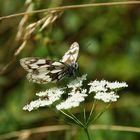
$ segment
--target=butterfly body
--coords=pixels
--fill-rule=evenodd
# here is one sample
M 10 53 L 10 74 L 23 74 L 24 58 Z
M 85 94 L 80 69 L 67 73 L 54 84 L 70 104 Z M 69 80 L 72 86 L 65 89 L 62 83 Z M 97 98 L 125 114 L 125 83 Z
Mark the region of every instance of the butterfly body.
M 65 73 L 70 77 L 74 75 L 78 67 L 78 64 L 76 63 L 69 65 L 66 66 Z
M 60 61 L 54 61 L 43 58 L 38 58 L 32 57 L 22 58 L 20 61 L 21 66 L 28 72 L 27 77 L 28 80 L 39 84 L 45 84 L 49 82 L 55 82 L 62 79 L 63 77 L 67 76 L 71 77 L 70 76 L 74 75 L 75 72 L 78 66 L 78 65 L 76 62 L 78 56 L 79 50 L 79 44 L 76 42 L 74 42 L 71 46 L 70 48 L 65 54 Z

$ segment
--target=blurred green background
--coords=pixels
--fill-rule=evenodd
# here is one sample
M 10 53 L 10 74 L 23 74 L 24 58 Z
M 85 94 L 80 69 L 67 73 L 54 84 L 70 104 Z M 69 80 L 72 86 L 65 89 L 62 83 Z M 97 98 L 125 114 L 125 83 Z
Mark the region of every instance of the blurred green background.
M 30 113 L 22 110 L 22 107 L 27 103 L 35 98 L 35 93 L 44 89 L 48 89 L 50 85 L 39 85 L 28 82 L 25 76 L 26 74 L 19 64 L 19 60 L 24 57 L 31 56 L 47 57 L 56 60 L 60 59 L 65 52 L 74 41 L 77 41 L 80 45 L 80 53 L 78 61 L 79 65 L 78 73 L 83 74 L 88 73 L 88 80 L 101 79 L 105 79 L 111 81 L 125 81 L 128 83 L 129 87 L 120 92 L 120 98 L 96 123 L 97 124 L 133 126 L 140 127 L 140 50 L 140 5 L 125 5 L 121 6 L 116 6 L 83 8 L 76 10 L 66 10 L 56 21 L 41 32 L 37 30 L 32 36 L 25 47 L 18 56 L 14 58 L 14 53 L 23 41 L 15 41 L 15 37 L 18 30 L 18 25 L 22 17 L 16 17 L 0 21 L 0 73 L 1 71 L 0 80 L 0 134 L 4 134 L 13 131 L 50 125 L 63 124 L 61 115 L 49 109 L 45 108 Z M 140 136 L 138 133 L 126 132 L 121 132 L 105 130 L 90 130 L 94 140 L 116 140 L 120 139 L 133 140 L 139 140 Z M 78 130 L 75 134 L 71 131 L 66 131 L 43 133 L 31 136 L 29 139 L 40 140 L 56 140 L 60 139 L 71 140 L 71 139 L 78 140 L 85 140 L 86 138 L 82 130 Z M 97 2 L 110 2 L 103 0 L 71 0 L 67 1 L 61 0 L 58 1 L 54 0 L 51 1 L 47 0 L 33 0 L 32 5 L 35 9 L 39 9 L 67 5 L 72 5 Z M 26 11 L 25 0 L 0 0 L 0 16 L 2 16 Z M 26 23 L 27 25 L 39 19 L 46 14 L 34 14 Z M 59 84 L 65 84 L 66 80 L 62 80 Z

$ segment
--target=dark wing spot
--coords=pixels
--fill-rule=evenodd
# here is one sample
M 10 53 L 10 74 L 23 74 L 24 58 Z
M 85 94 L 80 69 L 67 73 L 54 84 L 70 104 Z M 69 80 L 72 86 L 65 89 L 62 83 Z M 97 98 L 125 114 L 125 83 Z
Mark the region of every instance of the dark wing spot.
M 46 63 L 47 65 L 51 65 L 54 61 L 50 60 L 47 60 L 46 58 Z

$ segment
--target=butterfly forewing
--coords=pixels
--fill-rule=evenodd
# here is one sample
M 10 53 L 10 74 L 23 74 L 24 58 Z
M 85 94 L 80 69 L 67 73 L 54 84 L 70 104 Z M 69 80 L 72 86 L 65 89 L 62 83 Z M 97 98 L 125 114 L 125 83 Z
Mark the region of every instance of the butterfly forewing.
M 67 74 L 68 65 L 70 66 L 72 64 L 76 63 L 77 58 L 78 56 L 79 50 L 79 46 L 77 42 L 76 42 L 72 44 L 70 48 L 65 54 L 59 62 L 54 61 L 42 58 L 30 57 L 24 58 L 20 60 L 20 63 L 23 68 L 28 72 L 27 77 L 28 80 L 36 83 L 43 84 L 50 82 L 52 82 L 57 81 L 61 79 L 67 75 L 68 73 Z
M 41 58 L 32 57 L 28 57 L 26 58 L 22 58 L 20 61 L 21 66 L 27 71 L 30 72 L 32 72 L 36 70 L 41 68 L 45 69 L 50 66 L 53 62 L 53 61 Z
M 65 63 L 70 65 L 76 63 L 77 58 L 79 53 L 79 44 L 76 42 L 74 42 L 70 47 L 70 48 L 64 55 L 61 60 L 61 62 Z

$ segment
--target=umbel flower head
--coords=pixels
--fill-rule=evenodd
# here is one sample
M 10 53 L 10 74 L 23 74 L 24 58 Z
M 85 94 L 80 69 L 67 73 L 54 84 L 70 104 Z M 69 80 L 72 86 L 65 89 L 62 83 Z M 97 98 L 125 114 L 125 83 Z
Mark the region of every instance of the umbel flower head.
M 30 111 L 34 109 L 36 109 L 40 107 L 48 106 L 52 104 L 58 100 L 59 100 L 61 96 L 64 92 L 61 88 L 54 88 L 47 90 L 43 92 L 36 93 L 37 96 L 40 97 L 40 98 L 36 100 L 31 102 L 25 106 L 24 106 L 23 110 L 27 110 Z
M 22 108 L 25 110 L 31 111 L 32 110 L 41 107 L 49 106 L 53 104 L 55 104 L 56 109 L 59 110 L 63 110 L 70 109 L 74 107 L 78 107 L 79 106 L 81 102 L 85 101 L 86 97 L 88 97 L 89 94 L 92 94 L 94 99 L 103 101 L 104 102 L 116 102 L 119 97 L 115 90 L 118 89 L 125 87 L 129 87 L 128 86 L 125 82 L 121 82 L 121 83 L 116 81 L 114 82 L 109 82 L 105 80 L 97 81 L 98 80 L 92 81 L 90 81 L 86 86 L 89 88 L 85 89 L 83 86 L 83 81 L 87 80 L 86 75 L 82 75 L 81 77 L 78 77 L 67 85 L 67 87 L 61 88 L 54 88 L 41 92 L 35 94 L 40 98 L 31 102 Z M 62 100 L 62 95 L 65 94 L 67 89 L 69 89 L 69 93 L 67 93 L 68 97 L 64 100 Z
M 128 85 L 124 82 L 121 83 L 116 81 L 114 82 L 109 82 L 105 80 L 97 81 L 96 79 L 95 81 L 91 81 L 88 85 L 90 85 L 89 92 L 90 93 L 95 93 L 94 98 L 98 100 L 101 100 L 105 102 L 113 102 L 118 101 L 116 100 L 120 97 L 119 96 L 114 90 L 125 87 L 128 87 Z

